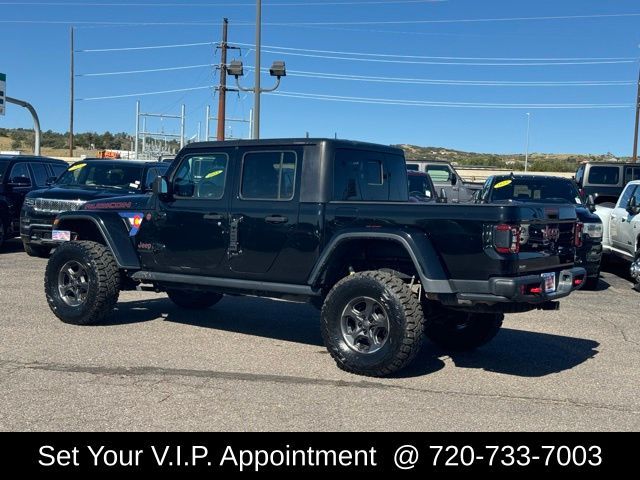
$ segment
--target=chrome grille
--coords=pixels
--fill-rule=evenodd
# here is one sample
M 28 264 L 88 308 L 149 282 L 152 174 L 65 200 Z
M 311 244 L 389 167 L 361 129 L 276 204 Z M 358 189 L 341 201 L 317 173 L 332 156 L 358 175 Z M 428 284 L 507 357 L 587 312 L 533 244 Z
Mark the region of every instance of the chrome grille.
M 47 213 L 60 213 L 64 211 L 76 211 L 86 202 L 81 200 L 63 200 L 49 199 L 37 198 L 35 201 L 34 210 L 38 212 Z

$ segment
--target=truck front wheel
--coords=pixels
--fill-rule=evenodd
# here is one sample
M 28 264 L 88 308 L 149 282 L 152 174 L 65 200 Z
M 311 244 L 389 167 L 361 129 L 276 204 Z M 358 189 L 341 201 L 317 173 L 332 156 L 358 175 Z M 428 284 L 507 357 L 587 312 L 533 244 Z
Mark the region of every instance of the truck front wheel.
M 206 309 L 216 304 L 222 299 L 223 295 L 213 292 L 207 292 L 183 290 L 168 290 L 167 294 L 169 298 L 173 303 L 182 308 L 195 310 L 200 309 Z
M 388 273 L 379 271 L 368 271 L 350 275 L 336 284 L 328 294 L 321 311 L 321 332 L 327 349 L 340 368 L 348 372 L 363 375 L 380 377 L 389 375 L 408 365 L 413 359 L 421 347 L 423 330 L 422 321 L 422 309 L 420 303 L 407 284 L 400 279 Z
M 426 319 L 424 328 L 426 337 L 438 346 L 446 350 L 455 351 L 469 351 L 488 343 L 496 336 L 503 322 L 504 314 L 498 313 L 474 313 L 450 310 L 435 313 Z
M 103 245 L 89 241 L 74 241 L 61 244 L 51 257 L 47 265 L 45 275 L 45 292 L 48 303 L 54 314 L 64 322 L 79 325 L 97 324 L 110 314 L 118 300 L 120 284 L 120 273 L 116 262 L 110 250 Z

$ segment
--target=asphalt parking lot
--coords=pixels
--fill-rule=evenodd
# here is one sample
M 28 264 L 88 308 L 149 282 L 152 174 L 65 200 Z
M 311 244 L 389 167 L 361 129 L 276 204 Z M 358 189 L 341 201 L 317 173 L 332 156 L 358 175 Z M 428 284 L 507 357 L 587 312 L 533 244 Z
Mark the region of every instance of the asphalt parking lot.
M 608 266 L 597 292 L 578 292 L 563 301 L 560 312 L 535 312 L 508 316 L 504 328 L 492 343 L 473 353 L 449 356 L 427 344 L 412 367 L 393 379 L 369 379 L 339 371 L 323 347 L 319 331 L 319 313 L 310 306 L 259 299 L 228 297 L 207 312 L 180 311 L 164 295 L 130 292 L 121 293 L 119 308 L 106 326 L 80 327 L 63 324 L 48 310 L 42 286 L 46 260 L 31 258 L 22 252 L 20 242 L 10 241 L 0 254 L 0 430 L 431 430 L 640 430 L 640 328 L 637 315 L 640 293 L 634 292 L 622 266 Z

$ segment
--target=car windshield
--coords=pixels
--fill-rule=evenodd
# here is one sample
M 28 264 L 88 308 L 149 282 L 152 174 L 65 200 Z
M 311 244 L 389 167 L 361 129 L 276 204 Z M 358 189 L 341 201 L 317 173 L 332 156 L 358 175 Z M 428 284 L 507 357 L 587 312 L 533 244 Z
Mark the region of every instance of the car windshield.
M 121 163 L 115 164 L 106 162 L 104 163 L 89 163 L 81 162 L 73 165 L 68 168 L 55 183 L 56 186 L 106 187 L 111 188 L 127 190 L 139 190 L 142 184 L 142 166 L 138 165 L 126 165 Z
M 582 204 L 579 192 L 575 185 L 570 180 L 559 178 L 497 178 L 493 186 L 491 198 L 491 202 L 510 201 L 536 202 L 543 203 L 559 203 Z

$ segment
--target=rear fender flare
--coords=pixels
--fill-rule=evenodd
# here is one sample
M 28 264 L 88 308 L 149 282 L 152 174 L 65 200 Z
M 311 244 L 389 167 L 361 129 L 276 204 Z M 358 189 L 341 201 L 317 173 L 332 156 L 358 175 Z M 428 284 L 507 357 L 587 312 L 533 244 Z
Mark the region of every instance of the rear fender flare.
M 325 248 L 309 277 L 308 284 L 317 288 L 323 273 L 329 265 L 337 251 L 338 247 L 348 242 L 356 242 L 360 240 L 373 239 L 391 241 L 396 243 L 403 247 L 411 259 L 418 274 L 425 292 L 434 293 L 450 293 L 454 292 L 438 255 L 431 242 L 423 232 L 405 231 L 389 231 L 379 230 L 374 232 L 364 231 L 352 231 L 340 233 L 333 238 Z

